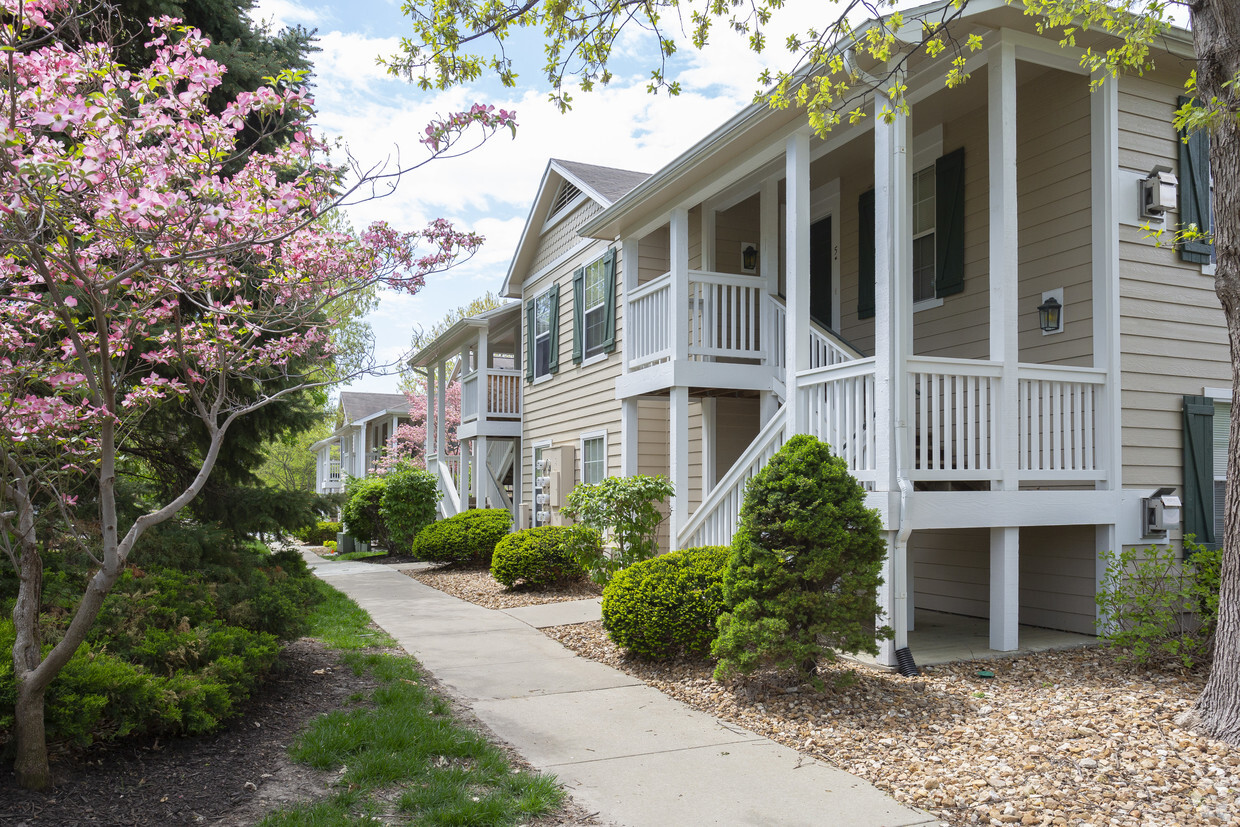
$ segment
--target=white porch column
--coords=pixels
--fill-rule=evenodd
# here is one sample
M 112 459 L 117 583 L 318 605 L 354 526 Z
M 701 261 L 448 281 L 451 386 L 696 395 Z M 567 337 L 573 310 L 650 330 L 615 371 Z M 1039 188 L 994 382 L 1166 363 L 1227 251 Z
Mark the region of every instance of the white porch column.
M 689 437 L 689 396 L 687 387 L 679 386 L 671 388 L 670 395 L 669 476 L 675 490 L 671 503 L 670 538 L 669 547 L 674 549 L 679 547 L 678 541 L 679 533 L 688 522 L 689 496 L 689 459 L 688 455 Z
M 1019 447 L 1017 423 L 1019 350 L 1018 327 L 1018 239 L 1016 84 L 1015 46 L 1003 39 L 990 50 L 988 57 L 989 180 L 990 190 L 989 221 L 990 318 L 989 323 L 990 359 L 1002 363 L 998 420 L 1000 424 L 995 447 L 998 470 L 992 490 L 1017 490 Z M 1006 652 L 1018 648 L 1019 588 L 1019 527 L 1000 527 L 991 529 L 990 580 L 990 646 Z
M 762 333 L 766 365 L 782 364 L 786 356 L 786 343 L 774 334 L 777 329 L 775 306 L 771 298 L 778 295 L 779 263 L 779 223 L 778 180 L 774 176 L 762 182 L 759 204 L 759 271 L 767 297 L 762 313 Z M 760 410 L 761 426 L 765 426 L 777 413 L 779 403 L 773 391 L 761 391 L 760 396 Z M 787 396 L 788 386 L 785 372 L 776 374 L 775 379 L 783 383 Z
M 1122 460 L 1120 370 L 1119 265 L 1118 222 L 1115 209 L 1119 196 L 1117 182 L 1119 155 L 1118 120 L 1118 85 L 1110 78 L 1091 94 L 1091 176 L 1093 365 L 1106 371 L 1106 380 L 1095 410 L 1095 447 L 1097 467 L 1105 471 L 1106 479 L 1094 483 L 1097 490 L 1118 490 L 1122 488 Z M 1100 587 L 1105 576 L 1104 552 L 1119 551 L 1115 515 L 1096 527 L 1095 592 Z M 1099 611 L 1097 618 L 1098 630 L 1102 630 L 1109 620 Z
M 713 398 L 704 398 L 700 401 L 702 412 L 702 428 L 701 499 L 705 499 L 715 485 L 717 457 L 717 400 Z
M 448 453 L 446 439 L 446 362 L 441 358 L 436 363 L 436 378 L 437 388 L 436 392 L 437 410 L 435 417 L 435 446 L 441 461 L 445 459 Z
M 475 487 L 475 492 L 478 508 L 486 508 L 493 507 L 490 503 L 492 488 L 490 481 L 490 474 L 488 466 L 488 441 L 486 435 L 481 434 L 474 441 L 474 455 L 473 460 Z
M 621 290 L 624 310 L 622 318 L 618 320 L 617 328 L 623 325 L 623 331 L 618 330 L 617 334 L 621 341 L 621 373 L 629 373 L 632 354 L 631 335 L 632 331 L 629 325 L 629 298 L 633 291 L 637 289 L 639 277 L 640 245 L 638 239 L 626 238 L 621 241 Z
M 523 443 L 521 438 L 513 439 L 513 481 L 512 486 L 511 509 L 514 531 L 525 527 L 520 524 L 521 505 L 524 501 L 523 494 L 523 480 L 522 476 L 523 462 Z
M 787 138 L 785 159 L 786 187 L 786 313 L 785 374 L 787 431 L 789 437 L 807 431 L 806 416 L 796 388 L 796 374 L 809 368 L 810 360 L 809 347 L 810 325 L 809 314 L 810 292 L 809 230 L 810 226 L 810 171 L 809 132 L 799 131 Z
M 485 327 L 480 329 L 477 343 L 476 366 L 477 374 L 478 422 L 480 431 L 488 415 L 490 401 L 488 371 L 490 358 L 489 351 L 488 331 Z
M 435 382 L 434 364 L 427 366 L 425 391 L 426 397 L 424 432 L 424 456 L 428 470 L 435 471 L 429 459 L 431 455 L 436 453 L 434 428 L 435 394 L 436 389 Z
M 476 475 L 473 471 L 473 440 L 460 440 L 460 453 L 459 464 L 461 476 L 460 495 L 462 509 L 468 509 L 472 507 L 470 500 L 471 495 L 475 489 Z
M 326 464 L 323 452 L 320 450 L 315 453 L 316 475 L 316 482 L 315 493 L 322 494 L 324 491 L 326 476 Z
M 879 620 L 894 629 L 895 639 L 880 642 L 879 662 L 895 665 L 895 651 L 907 646 L 908 618 L 907 545 L 899 541 L 898 527 L 903 518 L 899 498 L 902 454 L 907 455 L 899 443 L 907 438 L 906 364 L 912 345 L 912 221 L 911 118 L 898 111 L 887 124 L 879 113 L 890 103 L 880 95 L 874 101 L 875 216 L 875 398 L 876 492 L 889 492 L 888 556 L 878 597 L 885 616 Z
M 676 208 L 671 211 L 670 224 L 670 284 L 669 288 L 671 352 L 671 358 L 675 361 L 682 361 L 688 358 L 688 335 L 689 303 L 688 268 L 689 222 L 687 208 Z
M 630 397 L 622 400 L 621 405 L 621 475 L 626 477 L 636 475 L 639 471 L 639 400 L 635 397 Z

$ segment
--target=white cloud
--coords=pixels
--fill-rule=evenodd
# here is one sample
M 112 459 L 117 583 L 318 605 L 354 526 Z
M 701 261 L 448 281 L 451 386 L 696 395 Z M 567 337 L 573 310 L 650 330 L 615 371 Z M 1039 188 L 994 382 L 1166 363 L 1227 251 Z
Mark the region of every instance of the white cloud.
M 318 10 L 307 7 L 292 0 L 259 0 L 251 16 L 257 20 L 271 23 L 275 30 L 300 25 L 311 27 L 322 25 L 327 21 L 327 16 Z

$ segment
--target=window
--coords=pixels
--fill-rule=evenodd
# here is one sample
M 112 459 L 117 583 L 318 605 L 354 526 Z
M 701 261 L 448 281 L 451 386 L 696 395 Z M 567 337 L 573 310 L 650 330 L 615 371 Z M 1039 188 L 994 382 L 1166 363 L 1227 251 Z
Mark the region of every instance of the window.
M 573 362 L 579 364 L 587 359 L 615 351 L 615 271 L 616 259 L 614 249 L 609 249 L 604 255 L 587 266 L 576 270 L 573 277 L 574 303 L 574 331 Z
M 607 455 L 606 432 L 595 434 L 587 434 L 582 437 L 582 482 L 588 484 L 595 484 L 602 481 L 607 475 Z
M 932 165 L 914 174 L 913 186 L 913 302 L 929 301 L 935 298 L 935 273 L 936 261 L 935 232 L 935 194 L 936 188 L 935 167 Z
M 913 234 L 913 300 L 916 304 L 964 291 L 964 149 L 960 148 L 938 158 L 934 163 L 915 172 L 912 180 Z M 858 201 L 858 319 L 871 318 L 875 311 L 875 193 L 872 189 L 860 194 Z
M 558 369 L 558 340 L 559 286 L 554 283 L 548 290 L 527 301 L 527 358 L 526 379 L 531 382 L 538 378 L 556 373 Z

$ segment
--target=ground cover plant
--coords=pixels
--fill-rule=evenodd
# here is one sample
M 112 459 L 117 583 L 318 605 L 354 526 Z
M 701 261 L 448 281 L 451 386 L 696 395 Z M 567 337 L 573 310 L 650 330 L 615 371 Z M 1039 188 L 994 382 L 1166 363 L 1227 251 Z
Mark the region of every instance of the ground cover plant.
M 52 743 L 80 746 L 135 734 L 195 735 L 216 730 L 256 688 L 276 662 L 281 642 L 296 638 L 307 630 L 306 616 L 321 598 L 318 583 L 296 551 L 271 552 L 259 543 L 237 540 L 230 532 L 185 523 L 168 525 L 147 535 L 134 554 L 135 565 L 127 569 L 101 607 L 98 620 L 48 692 L 45 710 L 47 734 Z M 85 555 L 66 552 L 53 556 L 46 574 L 43 637 L 48 646 L 60 640 L 71 616 L 68 609 L 93 569 Z M 16 600 L 17 585 L 11 573 L 0 573 L 0 646 L 13 646 L 14 626 L 8 616 Z M 0 731 L 11 735 L 16 687 L 12 663 L 0 663 Z
M 470 509 L 451 517 L 431 523 L 421 530 L 412 543 L 412 554 L 419 559 L 434 562 L 489 566 L 496 546 L 511 530 L 511 516 L 506 509 Z
M 842 459 L 832 455 L 828 446 L 810 435 L 793 436 L 747 486 L 723 586 L 727 611 L 719 618 L 719 635 L 712 648 L 718 678 L 750 673 L 762 666 L 788 670 L 812 680 L 820 660 L 833 661 L 836 651 L 877 653 L 873 620 L 882 613 L 876 597 L 885 550 L 878 513 L 865 507 L 865 493 Z M 877 637 L 890 636 L 890 628 L 879 627 Z
M 513 767 L 504 752 L 454 719 L 450 704 L 432 688 L 431 681 L 409 657 L 374 650 L 373 646 L 392 645 L 392 640 L 369 625 L 369 615 L 334 589 L 315 616 L 314 632 L 344 652 L 343 663 L 356 674 L 367 674 L 378 684 L 372 692 L 318 718 L 289 748 L 294 761 L 335 773 L 334 789 L 326 799 L 277 810 L 259 823 L 264 827 L 288 827 L 292 825 L 359 823 L 392 819 L 423 825 L 512 825 L 557 809 L 566 798 L 553 777 Z
M 537 588 L 584 576 L 587 570 L 582 561 L 598 555 L 601 549 L 601 541 L 597 531 L 583 526 L 540 526 L 515 532 L 506 536 L 496 545 L 491 564 L 491 574 L 499 582 L 509 588 L 521 584 L 529 588 Z
M 718 617 L 725 611 L 723 581 L 730 551 L 725 547 L 713 546 L 674 551 L 633 565 L 617 573 L 603 590 L 602 623 L 614 642 L 633 653 L 647 658 L 664 658 L 685 653 L 703 654 L 708 651 L 717 634 Z

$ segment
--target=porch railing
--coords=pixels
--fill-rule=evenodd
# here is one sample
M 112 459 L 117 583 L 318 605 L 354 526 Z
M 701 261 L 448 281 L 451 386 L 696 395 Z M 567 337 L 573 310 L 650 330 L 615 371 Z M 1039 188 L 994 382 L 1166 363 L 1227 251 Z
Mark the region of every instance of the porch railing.
M 629 342 L 629 363 L 631 368 L 641 367 L 670 358 L 672 352 L 670 290 L 670 272 L 644 284 L 632 291 L 628 297 L 626 306 L 625 335 Z
M 999 403 L 998 393 L 1002 367 L 999 363 L 975 360 L 921 357 L 909 357 L 908 362 L 909 416 L 913 423 L 909 478 L 915 480 L 934 480 L 968 478 L 987 478 L 994 476 L 998 467 Z
M 810 333 L 810 368 L 814 369 L 852 361 L 862 358 L 862 354 L 817 326 L 811 322 Z M 771 364 L 782 370 L 785 362 L 786 332 L 787 327 L 785 303 L 776 296 L 767 296 L 771 312 L 774 344 L 770 357 Z
M 445 455 L 441 457 L 437 454 L 429 454 L 427 458 L 427 466 L 437 477 L 441 495 L 440 510 L 443 517 L 454 516 L 462 511 L 458 484 L 460 463 L 457 455 Z
M 876 480 L 875 375 L 875 359 L 870 357 L 832 365 L 801 373 L 797 378 L 800 404 L 805 405 L 809 432 L 831 446 L 832 453 L 844 459 L 850 471 L 860 482 L 872 484 Z
M 522 371 L 500 368 L 488 368 L 484 371 L 475 370 L 461 378 L 461 421 L 466 422 L 477 420 L 481 416 L 491 419 L 515 419 L 520 417 L 521 385 Z M 484 375 L 486 392 L 481 391 Z
M 689 273 L 689 287 L 688 351 L 691 358 L 706 359 L 761 359 L 764 355 L 760 334 L 760 318 L 765 292 L 763 282 L 753 277 L 731 275 L 692 270 Z
M 1018 394 L 1019 466 L 1022 478 L 1044 480 L 1069 479 L 1104 480 L 1106 471 L 1097 466 L 1095 432 L 1098 395 L 1105 384 L 1105 372 L 1091 368 L 1027 365 L 1020 365 Z

